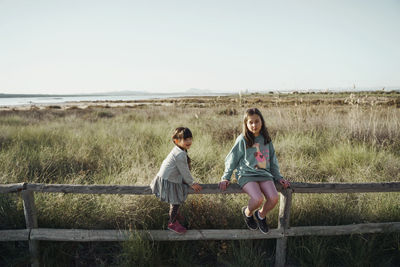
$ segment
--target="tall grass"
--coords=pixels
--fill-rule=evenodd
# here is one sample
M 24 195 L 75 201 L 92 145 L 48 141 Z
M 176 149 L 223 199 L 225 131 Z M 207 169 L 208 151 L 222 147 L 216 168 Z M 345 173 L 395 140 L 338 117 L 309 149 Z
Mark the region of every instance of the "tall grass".
M 173 147 L 170 137 L 174 128 L 183 125 L 189 127 L 194 134 L 194 141 L 189 153 L 193 161 L 193 175 L 201 183 L 217 183 L 224 169 L 224 159 L 241 130 L 242 114 L 247 106 L 239 106 L 200 108 L 187 105 L 154 106 L 131 108 L 103 108 L 59 110 L 10 111 L 0 114 L 0 183 L 35 182 L 46 183 L 99 184 L 127 184 L 148 185 L 157 172 L 162 161 Z M 281 107 L 260 105 L 261 109 L 272 137 L 283 175 L 292 181 L 305 182 L 379 182 L 400 181 L 400 109 L 392 107 L 368 106 L 299 105 Z M 143 240 L 134 239 L 124 244 L 85 246 L 87 245 L 46 243 L 42 259 L 49 262 L 61 252 L 60 246 L 70 252 L 62 258 L 71 264 L 83 257 L 82 252 L 92 249 L 92 257 L 87 263 L 100 262 L 115 264 L 137 263 L 138 259 L 147 259 L 143 264 L 170 265 L 191 262 L 196 265 L 218 264 L 230 266 L 240 262 L 244 265 L 263 265 L 272 262 L 274 250 L 273 243 L 255 241 L 237 242 L 203 242 L 149 243 Z M 168 206 L 151 196 L 35 194 L 40 227 L 61 228 L 124 229 L 165 229 Z M 383 194 L 362 194 L 294 195 L 291 225 L 331 225 L 371 221 L 400 221 L 400 210 L 397 193 Z M 366 257 L 379 243 L 377 238 L 328 238 L 325 244 L 325 238 L 290 238 L 290 259 L 301 265 L 350 265 L 357 261 L 368 265 L 370 257 Z M 245 194 L 234 195 L 190 196 L 182 208 L 191 229 L 245 228 L 239 208 L 247 203 Z M 0 229 L 24 228 L 22 205 L 17 195 L 0 195 Z M 399 263 L 399 236 L 393 235 L 384 237 L 391 246 L 375 257 L 387 257 L 389 265 Z M 11 263 L 8 255 L 17 255 L 15 244 L 0 244 L 0 251 L 10 251 L 1 254 L 0 263 Z M 267 216 L 272 228 L 277 226 L 277 208 Z M 363 250 L 356 255 L 352 252 L 355 248 Z M 333 253 L 329 250 L 332 246 L 337 248 Z M 245 95 L 241 101 L 246 105 Z

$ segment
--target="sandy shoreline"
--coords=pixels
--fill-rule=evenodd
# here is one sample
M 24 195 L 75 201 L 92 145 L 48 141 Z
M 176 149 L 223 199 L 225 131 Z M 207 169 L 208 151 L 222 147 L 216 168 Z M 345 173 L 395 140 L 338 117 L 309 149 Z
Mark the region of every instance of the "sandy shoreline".
M 112 96 L 108 97 L 104 96 L 97 97 L 83 98 L 79 99 L 79 97 L 70 99 L 62 97 L 60 98 L 48 97 L 44 97 L 36 99 L 30 98 L 21 98 L 21 102 L 16 98 L 8 102 L 7 97 L 3 98 L 0 97 L 0 110 L 19 110 L 42 109 L 60 109 L 77 108 L 84 109 L 90 107 L 99 107 L 103 106 L 107 108 L 112 107 L 134 107 L 139 105 L 156 104 L 161 104 L 165 105 L 180 102 L 184 99 L 192 99 L 189 101 L 195 103 L 204 99 L 209 99 L 224 96 L 232 96 L 232 94 L 213 94 L 211 95 L 166 95 L 143 97 L 118 96 Z
M 318 105 L 351 106 L 389 106 L 400 107 L 400 92 L 391 93 L 389 94 L 380 92 L 360 93 L 355 93 L 350 92 L 338 94 L 254 94 L 239 96 L 241 95 L 207 96 L 186 96 L 170 98 L 143 99 L 141 100 L 107 100 L 85 101 L 73 101 L 58 103 L 51 103 L 29 104 L 10 106 L 0 106 L 0 111 L 55 110 L 83 109 L 98 108 L 133 108 L 158 105 L 163 106 L 190 107 L 222 107 L 229 108 L 243 106 L 258 106 L 262 107 L 283 106 L 296 106 L 300 105 L 313 106 Z
M 171 105 L 174 103 L 179 102 L 180 98 L 169 98 L 167 99 L 162 99 L 140 100 L 120 100 L 122 101 L 114 100 L 108 100 L 86 101 L 70 101 L 59 103 L 47 103 L 29 104 L 6 106 L 0 106 L 0 110 L 33 110 L 56 109 L 64 110 L 71 109 L 85 109 L 94 107 L 101 108 L 107 108 L 122 107 L 133 108 L 138 106 L 151 105 Z

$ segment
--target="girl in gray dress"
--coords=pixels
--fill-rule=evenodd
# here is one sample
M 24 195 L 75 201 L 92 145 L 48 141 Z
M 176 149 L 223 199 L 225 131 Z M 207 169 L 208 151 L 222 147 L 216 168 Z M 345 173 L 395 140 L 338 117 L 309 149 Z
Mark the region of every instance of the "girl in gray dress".
M 177 219 L 179 207 L 187 198 L 189 185 L 195 192 L 199 192 L 203 188 L 197 183 L 195 183 L 190 171 L 190 159 L 187 154 L 187 151 L 190 147 L 192 143 L 192 134 L 189 128 L 183 127 L 176 128 L 172 137 L 175 146 L 171 151 L 163 162 L 158 173 L 151 183 L 150 186 L 153 193 L 162 201 L 169 203 L 170 205 L 168 229 L 180 234 L 184 234 L 186 232 L 186 228 L 181 225 Z

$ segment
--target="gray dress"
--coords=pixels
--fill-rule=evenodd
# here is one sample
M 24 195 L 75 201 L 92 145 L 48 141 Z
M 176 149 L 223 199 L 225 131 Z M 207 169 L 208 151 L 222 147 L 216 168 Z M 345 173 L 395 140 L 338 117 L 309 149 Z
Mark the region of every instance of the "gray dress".
M 172 204 L 182 204 L 186 200 L 188 193 L 189 186 L 190 186 L 195 182 L 190 172 L 189 167 L 187 161 L 187 154 L 185 150 L 183 150 L 177 146 L 175 146 L 163 162 L 158 173 L 151 183 L 150 185 L 152 192 L 162 201 Z

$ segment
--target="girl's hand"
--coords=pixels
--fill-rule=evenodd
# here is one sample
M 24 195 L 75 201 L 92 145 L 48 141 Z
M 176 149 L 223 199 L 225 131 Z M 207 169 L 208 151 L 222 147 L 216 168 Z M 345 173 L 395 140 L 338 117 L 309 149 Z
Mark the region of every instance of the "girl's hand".
M 282 178 L 282 179 L 279 180 L 279 182 L 283 187 L 285 189 L 289 187 L 290 187 L 290 182 L 287 180 Z
M 229 181 L 228 180 L 224 180 L 220 182 L 219 185 L 219 189 L 223 191 L 225 191 L 227 188 L 229 184 Z
M 192 184 L 191 188 L 196 192 L 200 192 L 202 189 L 202 187 L 197 183 L 193 183 L 195 184 Z

